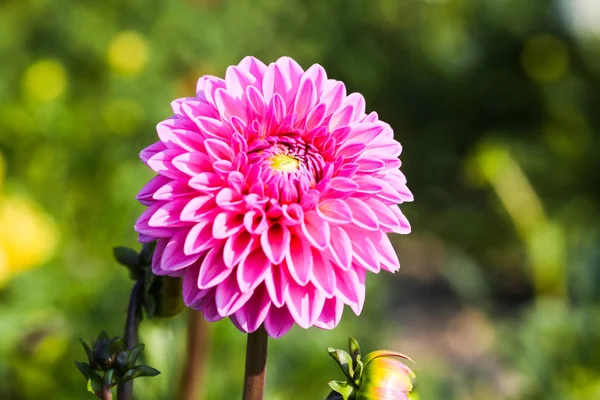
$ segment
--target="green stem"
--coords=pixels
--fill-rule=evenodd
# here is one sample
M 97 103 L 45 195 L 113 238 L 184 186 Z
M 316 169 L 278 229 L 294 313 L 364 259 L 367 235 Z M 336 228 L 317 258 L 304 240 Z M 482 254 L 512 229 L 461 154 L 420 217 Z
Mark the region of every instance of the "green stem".
M 264 400 L 264 392 L 266 372 L 266 367 L 268 344 L 268 336 L 263 326 L 262 326 L 255 332 L 248 334 L 246 354 L 245 376 L 244 383 L 243 400 Z
M 142 318 L 141 308 L 142 306 L 144 290 L 144 284 L 143 280 L 137 280 L 131 291 L 126 320 L 124 336 L 125 345 L 131 350 L 138 344 L 138 332 L 139 324 Z M 133 380 L 118 384 L 117 390 L 117 400 L 133 400 Z

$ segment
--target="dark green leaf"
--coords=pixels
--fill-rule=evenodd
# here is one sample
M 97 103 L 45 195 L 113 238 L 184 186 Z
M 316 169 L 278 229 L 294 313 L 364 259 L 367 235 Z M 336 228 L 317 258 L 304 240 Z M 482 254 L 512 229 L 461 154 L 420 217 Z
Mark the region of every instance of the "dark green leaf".
M 129 370 L 123 377 L 123 381 L 133 380 L 139 377 L 151 377 L 160 374 L 160 372 L 152 367 L 141 365 L 142 366 L 137 366 Z
M 129 351 L 129 355 L 127 365 L 128 368 L 133 368 L 138 358 L 144 350 L 145 349 L 145 345 L 143 344 L 139 344 Z
M 91 364 L 92 364 L 94 360 L 93 357 L 93 353 L 89 345 L 80 338 L 81 339 L 79 339 L 85 351 L 88 358 L 88 362 Z
M 134 250 L 127 247 L 119 246 L 113 248 L 113 253 L 114 257 L 118 263 L 127 267 L 134 268 L 139 267 L 139 257 L 138 253 Z
M 91 376 L 95 373 L 89 364 L 83 362 L 75 361 L 75 363 L 80 372 L 82 373 L 86 380 L 89 380 Z

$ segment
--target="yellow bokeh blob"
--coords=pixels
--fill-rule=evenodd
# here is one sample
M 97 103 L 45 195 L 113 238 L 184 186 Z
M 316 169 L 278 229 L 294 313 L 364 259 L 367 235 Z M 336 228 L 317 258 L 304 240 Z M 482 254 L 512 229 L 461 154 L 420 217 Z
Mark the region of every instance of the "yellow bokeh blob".
M 34 204 L 24 198 L 13 196 L 2 196 L 0 200 L 0 282 L 19 272 L 35 267 L 46 261 L 55 251 L 58 239 L 58 234 L 53 221 Z
M 6 164 L 2 154 L 0 151 L 0 190 L 1 190 L 3 185 L 6 168 Z
M 555 80 L 559 78 L 565 74 L 569 66 L 569 57 L 566 45 L 558 37 L 548 34 L 541 34 L 530 38 L 525 43 L 521 59 L 524 71 L 533 79 L 542 82 L 547 82 Z
M 116 35 L 110 42 L 108 50 L 107 59 L 110 66 L 116 71 L 120 73 L 133 75 L 139 73 L 145 66 L 148 60 L 149 52 L 149 46 L 146 38 L 137 32 L 131 31 L 124 31 Z
M 48 102 L 54 101 L 64 93 L 67 87 L 67 75 L 63 66 L 59 61 L 51 59 L 44 59 L 36 62 L 29 66 L 26 70 L 23 77 L 23 85 L 26 93 L 39 101 Z

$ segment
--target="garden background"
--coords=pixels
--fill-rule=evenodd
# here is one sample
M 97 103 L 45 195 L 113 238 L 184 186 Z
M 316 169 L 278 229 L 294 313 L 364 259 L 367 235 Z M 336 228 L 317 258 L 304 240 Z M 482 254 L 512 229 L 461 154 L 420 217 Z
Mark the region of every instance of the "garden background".
M 196 78 L 204 74 L 223 75 L 227 66 L 250 54 L 269 62 L 287 54 L 306 67 L 320 62 L 332 77 L 345 81 L 349 90 L 364 93 L 369 109 L 391 124 L 404 147 L 403 168 L 416 201 L 401 207 L 413 225 L 413 234 L 392 238 L 403 267 L 397 274 L 369 275 L 366 306 L 360 318 L 347 311 L 336 331 L 294 329 L 285 337 L 271 342 L 266 399 L 324 399 L 328 380 L 342 378 L 326 351 L 327 345 L 343 349 L 350 334 L 368 350 L 387 348 L 406 353 L 416 360 L 416 400 L 600 399 L 600 14 L 600 2 L 592 0 L 315 0 L 1 0 L 0 9 L 0 399 L 93 399 L 73 361 L 86 358 L 77 338 L 92 339 L 104 328 L 112 336 L 121 335 L 130 284 L 125 269 L 112 260 L 113 245 L 138 247 L 132 225 L 143 208 L 133 198 L 152 174 L 138 158 L 139 150 L 156 140 L 155 124 L 170 115 L 170 100 L 194 94 Z M 184 315 L 168 320 L 144 320 L 140 339 L 147 344 L 146 362 L 162 372 L 158 377 L 136 380 L 137 399 L 176 399 L 183 353 L 186 319 Z M 210 325 L 209 367 L 202 385 L 206 400 L 241 398 L 245 337 L 227 320 Z

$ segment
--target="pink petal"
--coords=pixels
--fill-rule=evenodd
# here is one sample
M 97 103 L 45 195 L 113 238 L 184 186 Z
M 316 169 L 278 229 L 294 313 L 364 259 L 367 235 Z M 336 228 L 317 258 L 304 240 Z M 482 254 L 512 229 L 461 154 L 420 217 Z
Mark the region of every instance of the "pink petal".
M 312 257 L 314 261 L 314 265 L 311 272 L 311 281 L 317 289 L 321 292 L 328 298 L 334 297 L 335 289 L 335 274 L 333 267 L 325 254 L 314 249 L 312 249 Z
M 184 244 L 184 254 L 189 255 L 197 254 L 216 246 L 214 245 L 219 242 L 212 237 L 212 220 L 204 220 L 194 225 L 189 231 Z
M 313 258 L 310 245 L 300 237 L 296 235 L 292 235 L 285 257 L 288 270 L 292 278 L 300 285 L 305 285 L 309 282 L 313 266 Z
M 251 210 L 246 213 L 244 217 L 244 225 L 247 231 L 252 233 L 258 235 L 262 234 L 269 226 L 268 221 L 265 214 L 263 210 Z
M 286 271 L 279 265 L 272 265 L 265 277 L 265 285 L 269 293 L 271 300 L 276 307 L 282 307 L 285 302 L 285 298 L 287 294 L 289 285 L 289 278 Z
M 256 78 L 259 84 L 262 80 L 262 78 L 267 68 L 267 66 L 261 61 L 254 57 L 250 56 L 246 56 L 237 66 L 248 72 Z
M 141 234 L 156 237 L 171 237 L 174 232 L 174 228 L 153 227 L 149 225 L 149 221 L 156 211 L 166 204 L 165 202 L 157 202 L 146 209 L 140 216 L 135 223 L 134 227 L 135 231 Z
M 343 271 L 339 269 L 335 269 L 336 277 L 336 287 L 335 296 L 351 307 L 354 311 L 359 310 L 360 302 L 360 294 L 361 290 L 364 290 L 364 282 L 362 285 L 354 268 L 351 268 L 347 271 Z
M 183 208 L 180 215 L 180 219 L 183 221 L 191 221 L 196 222 L 204 220 L 206 215 L 211 212 L 215 210 L 215 204 L 214 199 L 212 195 L 203 195 L 194 198 L 188 201 L 187 205 Z
M 208 289 L 218 285 L 231 275 L 232 269 L 226 266 L 223 260 L 223 247 L 215 248 L 214 246 L 206 255 L 200 267 L 198 277 L 197 284 L 200 289 Z
M 161 270 L 161 260 L 164 250 L 170 239 L 165 238 L 161 238 L 157 240 L 157 241 L 152 260 L 152 270 L 155 275 L 167 275 L 169 274 Z
M 265 328 L 268 334 L 273 338 L 278 338 L 283 336 L 292 328 L 294 321 L 290 313 L 286 307 L 277 308 L 272 306 L 269 311 L 264 323 Z
M 312 109 L 316 103 L 317 99 L 317 90 L 314 83 L 309 79 L 303 78 L 300 84 L 300 87 L 296 95 L 296 98 L 294 102 L 294 111 L 297 115 L 297 118 L 300 120 L 304 119 L 308 111 Z
M 208 155 L 215 161 L 222 160 L 233 161 L 235 156 L 232 150 L 228 144 L 221 140 L 215 139 L 206 139 L 204 143 Z
M 148 160 L 158 153 L 166 150 L 167 148 L 164 143 L 163 143 L 159 141 L 148 146 L 144 149 L 141 151 L 139 155 L 141 160 L 146 164 L 148 164 Z
M 400 264 L 395 249 L 394 249 L 388 236 L 385 232 L 377 231 L 369 235 L 370 242 L 371 240 L 374 246 L 377 250 L 379 260 L 382 268 L 390 272 L 397 272 L 400 268 Z
M 353 247 L 352 247 L 354 259 L 357 263 L 366 269 L 374 273 L 379 273 L 380 269 L 380 264 L 377 249 L 369 238 L 357 231 L 352 237 L 353 243 Z
M 244 216 L 243 214 L 236 214 L 228 212 L 222 212 L 217 215 L 214 220 L 212 234 L 215 239 L 226 239 L 232 235 L 238 232 L 243 228 Z
M 204 192 L 212 192 L 221 189 L 223 185 L 222 181 L 217 174 L 210 172 L 201 172 L 196 175 L 189 180 L 189 186 L 197 190 Z
M 201 299 L 205 297 L 208 292 L 207 290 L 202 290 L 198 288 L 198 275 L 199 271 L 200 263 L 196 263 L 191 266 L 185 269 L 183 277 L 182 293 L 185 305 L 193 308 L 195 304 L 198 304 Z
M 377 230 L 379 226 L 378 220 L 376 215 L 366 203 L 359 199 L 355 198 L 349 198 L 345 200 L 350 207 L 352 212 L 352 221 L 358 226 L 365 229 L 370 230 Z
M 186 255 L 184 251 L 184 245 L 186 237 L 189 231 L 188 229 L 178 230 L 165 247 L 161 260 L 161 270 L 171 272 L 189 266 L 199 259 L 199 254 Z
M 251 74 L 242 68 L 231 66 L 227 68 L 225 75 L 225 81 L 227 85 L 227 91 L 237 98 L 241 98 L 247 86 L 256 83 L 256 78 Z
M 250 299 L 254 292 L 251 291 L 244 293 L 239 288 L 235 274 L 231 274 L 228 278 L 217 286 L 215 294 L 215 303 L 218 313 L 222 316 L 228 316 L 239 310 Z
M 291 235 L 287 227 L 277 223 L 272 225 L 265 231 L 261 235 L 261 243 L 264 253 L 273 264 L 280 264 L 283 260 L 285 258 L 286 252 L 290 246 L 290 239 Z
M 172 163 L 173 159 L 183 153 L 183 150 L 175 149 L 168 149 L 163 151 L 162 151 L 155 154 L 150 158 L 147 161 L 148 166 L 157 173 L 170 178 L 177 179 L 185 179 L 186 175 L 174 167 Z
M 257 248 L 239 263 L 237 271 L 237 280 L 239 288 L 242 292 L 246 292 L 254 290 L 265 278 L 271 266 L 271 263 L 261 248 Z
M 183 198 L 190 198 L 194 196 L 195 191 L 189 187 L 186 180 L 171 180 L 171 181 L 162 186 L 156 190 L 152 197 L 156 200 L 173 200 Z
M 234 97 L 231 93 L 224 89 L 217 89 L 215 92 L 215 105 L 221 117 L 229 122 L 233 116 L 237 117 L 245 121 L 247 117 L 246 111 L 240 98 Z
M 229 237 L 226 242 L 225 245 L 223 258 L 226 265 L 231 268 L 239 263 L 241 259 L 247 256 L 254 242 L 253 236 L 249 233 L 245 231 L 241 231 L 236 234 Z
M 148 206 L 154 203 L 153 195 L 158 189 L 173 181 L 169 178 L 161 175 L 157 175 L 148 182 L 139 192 L 136 197 L 136 200 L 143 204 Z
M 322 311 L 326 298 L 320 291 L 316 290 L 312 284 L 308 284 L 307 286 L 301 286 L 291 281 L 288 293 L 286 297 L 286 304 L 291 315 L 299 326 L 306 329 L 313 325 L 320 315 Z
M 211 162 L 207 155 L 197 152 L 192 153 L 185 153 L 177 156 L 173 159 L 172 163 L 175 168 L 184 173 L 192 177 L 202 172 L 206 172 L 211 170 Z
M 318 204 L 316 210 L 321 218 L 328 222 L 340 224 L 348 223 L 352 221 L 352 213 L 350 207 L 343 200 L 337 199 L 326 199 Z
M 341 269 L 346 270 L 350 268 L 352 260 L 352 243 L 348 234 L 342 227 L 332 227 L 332 235 L 329 249 L 335 262 Z
M 339 323 L 341 319 L 343 313 L 344 303 L 340 300 L 334 297 L 326 300 L 322 311 L 320 316 L 315 322 L 315 326 L 322 329 L 330 330 L 336 327 Z
M 267 291 L 263 284 L 255 290 L 249 301 L 232 316 L 235 318 L 237 327 L 244 332 L 253 332 L 257 330 L 265 320 L 271 307 L 271 302 Z
M 304 220 L 301 226 L 302 232 L 311 245 L 318 249 L 323 250 L 328 246 L 330 239 L 330 228 L 328 223 L 319 217 L 319 215 L 314 211 L 309 211 L 304 214 Z
M 157 209 L 148 221 L 148 225 L 152 227 L 156 227 L 169 228 L 185 226 L 191 224 L 188 222 L 180 220 L 180 214 L 184 207 L 189 202 L 185 199 L 181 200 L 177 200 L 168 202 Z

